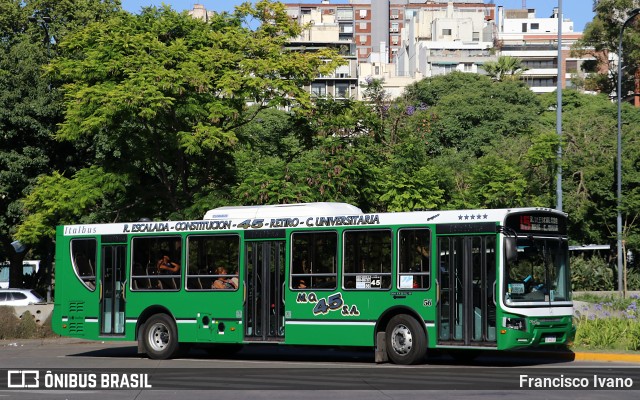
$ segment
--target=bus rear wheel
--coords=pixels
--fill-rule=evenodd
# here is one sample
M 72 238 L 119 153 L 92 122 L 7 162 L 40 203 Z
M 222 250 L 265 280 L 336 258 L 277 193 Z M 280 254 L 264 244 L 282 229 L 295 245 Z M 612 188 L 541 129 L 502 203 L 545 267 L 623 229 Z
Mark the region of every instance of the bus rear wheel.
M 388 324 L 385 332 L 386 336 L 386 346 L 389 359 L 394 363 L 404 365 L 415 364 L 423 360 L 426 354 L 426 350 L 427 344 L 425 332 L 416 320 L 412 317 L 404 314 L 400 314 L 393 317 Z
M 177 330 L 172 318 L 165 314 L 155 314 L 149 318 L 144 325 L 142 338 L 144 342 L 145 349 L 148 356 L 153 359 L 168 359 L 174 357 L 178 352 L 180 348 L 178 340 Z

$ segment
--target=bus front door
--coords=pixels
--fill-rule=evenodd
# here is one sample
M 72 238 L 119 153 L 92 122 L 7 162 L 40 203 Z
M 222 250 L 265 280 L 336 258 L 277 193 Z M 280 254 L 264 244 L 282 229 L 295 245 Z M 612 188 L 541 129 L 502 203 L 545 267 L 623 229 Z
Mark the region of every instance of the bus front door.
M 262 240 L 260 241 L 247 241 L 245 257 L 246 263 L 246 286 L 247 294 L 245 306 L 245 339 L 251 341 L 280 341 L 284 339 L 284 291 L 285 240 Z
M 125 271 L 126 245 L 103 245 L 101 253 L 101 267 L 100 310 L 100 331 L 101 335 L 124 335 L 125 294 L 124 294 L 126 278 Z
M 438 344 L 443 347 L 471 346 L 496 347 L 496 274 L 495 235 L 475 235 L 473 236 L 442 236 L 438 238 L 438 251 L 439 256 L 438 281 L 440 296 L 438 306 Z

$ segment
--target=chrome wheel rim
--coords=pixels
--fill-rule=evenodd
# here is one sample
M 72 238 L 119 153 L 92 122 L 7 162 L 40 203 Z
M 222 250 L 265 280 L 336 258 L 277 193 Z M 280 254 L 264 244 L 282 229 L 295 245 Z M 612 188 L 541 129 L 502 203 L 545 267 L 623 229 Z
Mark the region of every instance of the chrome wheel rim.
M 394 352 L 400 355 L 407 355 L 411 351 L 413 343 L 412 333 L 410 329 L 404 324 L 400 324 L 395 326 L 392 332 L 391 337 L 391 342 L 392 348 Z
M 157 351 L 163 351 L 168 345 L 170 341 L 170 334 L 168 329 L 166 325 L 162 323 L 156 323 L 151 326 L 148 333 L 147 341 L 152 350 Z

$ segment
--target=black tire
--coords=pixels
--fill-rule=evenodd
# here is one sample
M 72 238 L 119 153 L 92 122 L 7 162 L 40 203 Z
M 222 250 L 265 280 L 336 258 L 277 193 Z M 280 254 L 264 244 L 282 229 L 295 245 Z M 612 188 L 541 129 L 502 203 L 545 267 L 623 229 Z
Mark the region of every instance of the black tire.
M 425 331 L 417 321 L 412 317 L 404 314 L 400 314 L 393 317 L 388 324 L 385 332 L 387 353 L 390 360 L 396 364 L 407 365 L 419 363 L 424 360 L 427 349 L 427 340 Z
M 147 355 L 152 359 L 169 359 L 175 357 L 180 351 L 176 326 L 172 318 L 165 314 L 155 314 L 146 321 L 142 330 L 142 340 Z

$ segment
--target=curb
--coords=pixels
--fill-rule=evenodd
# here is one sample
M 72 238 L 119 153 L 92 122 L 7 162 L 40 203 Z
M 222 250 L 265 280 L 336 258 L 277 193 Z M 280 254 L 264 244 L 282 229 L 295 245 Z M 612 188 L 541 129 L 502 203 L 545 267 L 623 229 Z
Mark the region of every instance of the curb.
M 533 351 L 516 351 L 508 352 L 514 355 L 521 355 L 525 357 L 543 358 L 570 361 L 600 361 L 619 362 L 640 363 L 640 352 L 636 354 L 620 353 L 581 352 L 561 351 L 557 352 L 549 351 Z
M 606 353 L 598 353 L 580 352 L 576 352 L 578 353 L 573 353 L 575 357 L 574 360 L 589 361 L 612 361 L 623 362 L 640 363 L 640 354 L 628 354 Z

